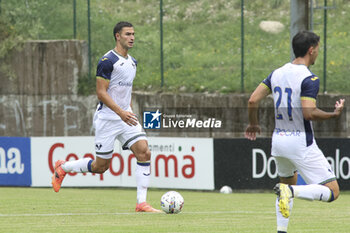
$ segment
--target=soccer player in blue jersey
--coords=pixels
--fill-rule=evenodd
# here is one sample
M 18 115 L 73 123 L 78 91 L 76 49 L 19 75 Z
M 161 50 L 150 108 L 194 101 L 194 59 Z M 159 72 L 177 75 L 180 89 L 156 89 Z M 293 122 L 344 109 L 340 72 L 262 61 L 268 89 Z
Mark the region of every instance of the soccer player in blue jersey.
M 135 38 L 135 32 L 132 24 L 128 22 L 118 22 L 114 28 L 113 32 L 116 43 L 116 47 L 105 54 L 100 60 L 97 67 L 96 82 L 96 90 L 97 96 L 100 102 L 94 116 L 95 140 L 96 160 L 92 160 L 87 158 L 74 161 L 64 161 L 60 160 L 55 163 L 55 171 L 52 178 L 52 186 L 57 193 L 67 172 L 79 172 L 103 173 L 109 168 L 113 152 L 115 139 L 117 139 L 121 142 L 123 149 L 130 149 L 134 154 L 137 160 L 136 171 L 135 173 L 137 186 L 137 197 L 136 212 L 162 212 L 159 210 L 155 209 L 146 202 L 147 190 L 149 184 L 150 172 L 150 162 L 151 154 L 148 145 L 146 135 L 131 108 L 131 98 L 133 81 L 136 75 L 137 61 L 127 53 L 133 47 Z
M 273 133 L 271 153 L 275 158 L 280 182 L 274 189 L 277 195 L 276 205 L 277 225 L 277 232 L 282 233 L 287 232 L 289 218 L 293 205 L 293 198 L 299 198 L 309 200 L 317 200 L 325 202 L 330 202 L 336 200 L 339 195 L 339 187 L 334 172 L 322 152 L 317 145 L 313 134 L 312 123 L 313 120 L 324 120 L 337 117 L 340 115 L 343 109 L 345 100 L 341 99 L 335 103 L 335 108 L 333 112 L 325 112 L 316 107 L 316 99 L 319 89 L 319 78 L 309 70 L 309 66 L 314 64 L 318 54 L 320 37 L 313 32 L 303 31 L 298 33 L 293 37 L 292 44 L 293 50 L 296 58 L 292 61 L 273 71 L 255 90 L 250 97 L 248 104 L 249 126 L 246 128 L 245 137 L 251 140 L 256 140 L 256 135 L 260 130 L 257 114 L 259 102 L 268 95 L 272 93 L 275 109 L 275 129 Z M 297 171 L 303 178 L 308 185 L 296 185 L 297 181 Z

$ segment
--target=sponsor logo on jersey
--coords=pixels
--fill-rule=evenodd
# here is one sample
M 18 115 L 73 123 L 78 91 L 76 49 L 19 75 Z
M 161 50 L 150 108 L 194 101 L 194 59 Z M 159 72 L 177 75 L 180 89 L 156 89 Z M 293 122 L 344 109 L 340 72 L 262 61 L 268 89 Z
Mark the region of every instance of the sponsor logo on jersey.
M 299 134 L 301 134 L 300 130 L 290 129 L 285 129 L 275 128 L 275 133 L 279 135 L 280 136 L 302 136 Z
M 123 82 L 122 81 L 118 82 L 118 85 L 121 86 L 131 86 L 134 84 L 131 82 Z

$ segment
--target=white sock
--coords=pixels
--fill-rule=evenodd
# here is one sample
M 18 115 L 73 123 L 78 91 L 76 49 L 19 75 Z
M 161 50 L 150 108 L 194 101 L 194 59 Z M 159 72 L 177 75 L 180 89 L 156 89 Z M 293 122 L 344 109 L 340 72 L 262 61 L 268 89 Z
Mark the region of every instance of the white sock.
M 290 186 L 293 188 L 294 193 L 294 197 L 295 197 L 312 201 L 315 200 L 326 202 L 332 201 L 334 199 L 332 191 L 327 187 L 323 185 L 315 184 L 312 184 L 308 185 L 294 185 Z
M 81 159 L 73 161 L 68 161 L 66 162 L 61 166 L 64 171 L 69 172 L 73 171 L 79 173 L 84 173 L 89 171 L 89 165 L 91 171 L 91 163 L 93 160 L 89 158 L 83 158 L 85 159 Z
M 279 209 L 278 202 L 279 204 L 278 197 L 276 200 L 276 208 L 277 226 L 277 231 L 282 232 L 287 232 L 288 225 L 289 221 L 289 217 L 287 218 L 283 217 Z M 291 213 L 293 206 L 293 198 L 291 198 L 289 203 L 290 213 Z
M 137 161 L 136 169 L 135 176 L 136 174 L 137 193 L 137 203 L 141 203 L 146 201 L 147 193 L 147 189 L 149 185 L 150 171 L 150 161 L 142 162 Z

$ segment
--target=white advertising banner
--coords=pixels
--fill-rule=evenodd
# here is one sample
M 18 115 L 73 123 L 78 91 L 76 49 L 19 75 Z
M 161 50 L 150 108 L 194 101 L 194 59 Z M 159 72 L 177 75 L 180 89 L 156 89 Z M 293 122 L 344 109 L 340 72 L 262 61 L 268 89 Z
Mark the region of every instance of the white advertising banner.
M 149 137 L 148 141 L 152 156 L 151 163 L 151 172 L 150 187 L 210 190 L 214 190 L 214 163 L 213 138 L 184 138 L 162 137 Z M 95 158 L 95 152 L 94 137 L 32 137 L 31 142 L 32 186 L 39 187 L 44 187 L 51 186 L 51 179 L 53 172 L 54 163 L 58 160 L 76 160 L 80 158 Z M 109 169 L 104 174 L 78 173 L 68 173 L 63 182 L 62 187 L 136 187 L 135 171 L 136 159 L 130 150 L 122 150 L 117 140 L 111 164 Z

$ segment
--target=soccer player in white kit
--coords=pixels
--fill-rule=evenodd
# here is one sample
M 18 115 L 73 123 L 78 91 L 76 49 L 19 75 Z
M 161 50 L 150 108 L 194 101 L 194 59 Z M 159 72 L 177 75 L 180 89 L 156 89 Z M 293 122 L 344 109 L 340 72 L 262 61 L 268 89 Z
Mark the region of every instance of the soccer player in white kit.
M 64 161 L 60 160 L 55 163 L 55 171 L 52 178 L 52 186 L 57 193 L 67 172 L 79 172 L 103 173 L 109 168 L 113 152 L 115 139 L 117 139 L 121 142 L 123 149 L 131 149 L 137 159 L 136 172 L 135 172 L 137 187 L 137 197 L 136 212 L 162 212 L 159 210 L 155 209 L 146 202 L 147 190 L 149 184 L 150 172 L 150 160 L 151 154 L 148 145 L 146 135 L 131 108 L 131 98 L 133 81 L 136 75 L 137 61 L 127 53 L 133 47 L 135 36 L 133 25 L 128 22 L 118 22 L 114 28 L 113 32 L 116 43 L 116 47 L 105 54 L 100 60 L 97 67 L 96 82 L 96 92 L 100 102 L 94 116 L 95 140 L 96 160 L 92 160 L 87 158 L 74 161 Z
M 292 61 L 273 71 L 255 90 L 249 98 L 248 105 L 249 124 L 245 133 L 245 137 L 251 140 L 256 140 L 256 133 L 260 133 L 260 128 L 257 117 L 258 105 L 260 101 L 268 95 L 272 93 L 274 101 L 275 113 L 275 129 L 273 133 L 271 154 L 275 157 L 279 177 L 281 183 L 277 184 L 274 189 L 277 195 L 276 205 L 277 227 L 277 232 L 282 233 L 287 232 L 289 218 L 293 205 L 293 197 L 309 200 L 317 200 L 325 202 L 330 202 L 336 199 L 339 195 L 339 187 L 334 173 L 330 165 L 316 143 L 313 133 L 312 124 L 311 120 L 323 120 L 340 116 L 343 109 L 345 100 L 343 98 L 336 102 L 334 112 L 325 112 L 316 107 L 316 99 L 319 89 L 319 78 L 312 73 L 308 67 L 314 63 L 318 55 L 320 37 L 313 32 L 303 31 L 298 33 L 293 37 L 292 44 L 294 53 L 296 58 Z M 308 185 L 296 185 L 297 181 L 297 171 L 302 177 Z

